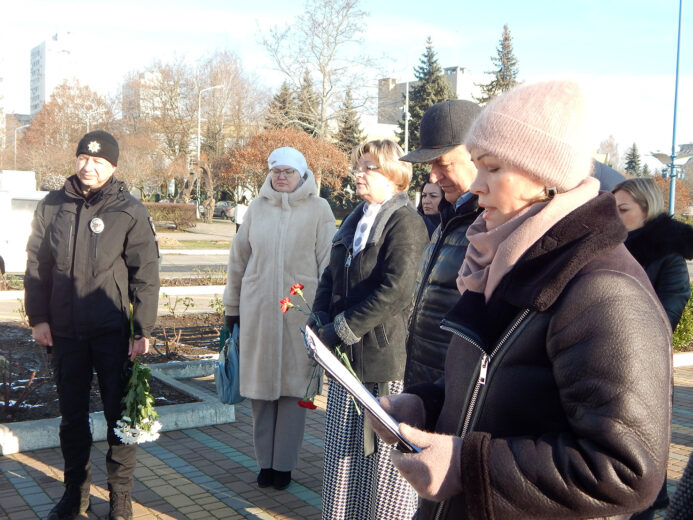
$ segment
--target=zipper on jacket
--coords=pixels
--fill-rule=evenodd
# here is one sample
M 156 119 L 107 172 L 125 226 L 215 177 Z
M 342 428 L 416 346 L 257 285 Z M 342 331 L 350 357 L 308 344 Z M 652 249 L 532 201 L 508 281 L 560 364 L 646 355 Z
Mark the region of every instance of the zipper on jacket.
M 98 234 L 92 232 L 92 238 L 91 236 L 92 244 L 92 256 L 93 260 L 96 260 L 97 258 L 98 235 Z M 94 268 L 93 264 L 91 268 Z
M 73 248 L 73 233 L 74 225 L 71 223 L 69 228 L 67 244 L 67 254 L 66 258 L 70 263 L 70 277 L 74 277 L 74 259 L 72 254 Z
M 344 269 L 344 277 L 345 297 L 348 297 L 349 291 L 349 270 L 352 260 L 352 254 L 351 250 L 347 249 L 347 256 L 345 260 Z
M 482 354 L 478 377 L 465 415 L 461 417 L 456 431 L 456 435 L 464 439 L 468 431 L 481 387 L 486 384 L 488 375 L 488 370 L 490 362 L 507 340 L 529 313 L 530 309 L 524 309 L 520 315 L 494 348 L 490 354 L 486 354 L 477 342 L 461 332 L 460 330 L 453 327 L 443 325 L 440 327 L 466 340 L 476 347 L 482 350 Z M 443 501 L 438 506 L 434 516 L 434 520 L 439 520 L 445 505 L 448 501 Z
M 462 215 L 453 215 L 443 228 L 441 223 L 441 227 L 439 237 L 431 254 L 425 273 L 422 274 L 419 289 L 414 301 L 414 306 L 413 310 L 415 310 L 419 303 L 423 294 L 424 290 L 428 284 L 428 280 L 436 262 L 429 261 L 438 256 L 437 255 L 442 248 L 445 238 L 447 237 L 446 230 L 451 227 L 456 220 L 461 220 L 465 217 Z M 409 330 L 413 324 L 411 321 L 414 315 L 413 311 L 410 317 Z

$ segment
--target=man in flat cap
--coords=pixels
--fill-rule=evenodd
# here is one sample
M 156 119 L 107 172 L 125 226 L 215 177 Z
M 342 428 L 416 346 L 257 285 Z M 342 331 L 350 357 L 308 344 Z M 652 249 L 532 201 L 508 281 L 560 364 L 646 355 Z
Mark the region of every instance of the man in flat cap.
M 450 211 L 441 213 L 441 223 L 432 236 L 429 244 L 424 251 L 417 278 L 414 307 L 410 321 L 407 343 L 407 359 L 404 378 L 405 387 L 434 381 L 443 375 L 445 357 L 451 334 L 440 328 L 440 322 L 460 297 L 456 282 L 458 271 L 466 253 L 468 241 L 465 235 L 469 226 L 481 212 L 477 203 L 477 196 L 468 191 L 477 171 L 463 142 L 467 132 L 481 109 L 476 103 L 464 100 L 448 100 L 431 106 L 424 114 L 420 126 L 420 147 L 399 159 L 415 163 L 427 163 L 431 165 L 430 182 L 440 184 L 447 201 L 453 205 Z
M 64 460 L 64 495 L 49 513 L 48 520 L 74 519 L 90 506 L 91 463 L 90 454 L 92 440 L 89 421 L 89 396 L 93 370 L 97 373 L 107 426 L 108 452 L 106 458 L 110 499 L 110 520 L 128 520 L 132 518 L 131 492 L 136 461 L 136 444 L 122 444 L 113 430 L 121 416 L 127 369 L 136 356 L 148 352 L 148 338 L 156 319 L 159 287 L 158 248 L 152 221 L 145 207 L 130 195 L 124 184 L 113 176 L 119 156 L 118 142 L 109 133 L 99 130 L 85 134 L 77 146 L 75 174 L 67 179 L 62 189 L 50 192 L 37 207 L 27 248 L 28 256 L 25 278 L 25 304 L 34 340 L 52 353 L 52 361 L 62 417 L 60 425 L 60 444 Z M 130 311 L 131 307 L 134 336 L 130 337 Z

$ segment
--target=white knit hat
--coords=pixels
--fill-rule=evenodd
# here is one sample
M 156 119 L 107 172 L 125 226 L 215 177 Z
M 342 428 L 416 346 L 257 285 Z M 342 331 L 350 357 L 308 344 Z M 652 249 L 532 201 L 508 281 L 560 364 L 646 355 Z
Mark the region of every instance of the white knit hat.
M 268 161 L 269 168 L 271 169 L 276 166 L 288 166 L 298 171 L 299 175 L 303 178 L 308 168 L 305 157 L 296 149 L 289 147 L 276 148 L 269 156 Z
M 592 150 L 588 128 L 585 95 L 577 83 L 569 81 L 550 81 L 518 86 L 491 101 L 483 110 L 472 126 L 465 140 L 466 147 L 471 151 L 481 149 L 518 168 L 540 181 L 548 188 L 555 187 L 560 192 L 572 189 L 591 173 Z

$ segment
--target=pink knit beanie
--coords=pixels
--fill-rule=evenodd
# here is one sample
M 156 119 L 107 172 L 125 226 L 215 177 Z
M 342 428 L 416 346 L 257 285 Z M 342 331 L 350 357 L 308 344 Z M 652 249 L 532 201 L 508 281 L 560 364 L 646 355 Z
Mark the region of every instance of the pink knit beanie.
M 580 86 L 576 83 L 568 81 L 550 81 L 518 86 L 491 101 L 483 110 L 472 126 L 466 138 L 465 145 L 470 152 L 481 149 L 522 170 L 549 187 L 556 187 L 560 193 L 572 189 L 590 175 L 592 150 L 589 140 L 585 97 Z

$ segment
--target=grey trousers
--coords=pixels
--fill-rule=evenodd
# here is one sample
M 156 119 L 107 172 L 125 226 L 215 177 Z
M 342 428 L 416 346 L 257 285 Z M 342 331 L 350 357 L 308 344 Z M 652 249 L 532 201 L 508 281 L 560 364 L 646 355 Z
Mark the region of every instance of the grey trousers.
M 305 429 L 306 409 L 298 406 L 299 397 L 281 397 L 276 401 L 257 400 L 251 400 L 252 411 L 253 415 L 254 445 L 257 463 L 260 469 L 274 469 L 278 471 L 292 471 L 296 467 Z

